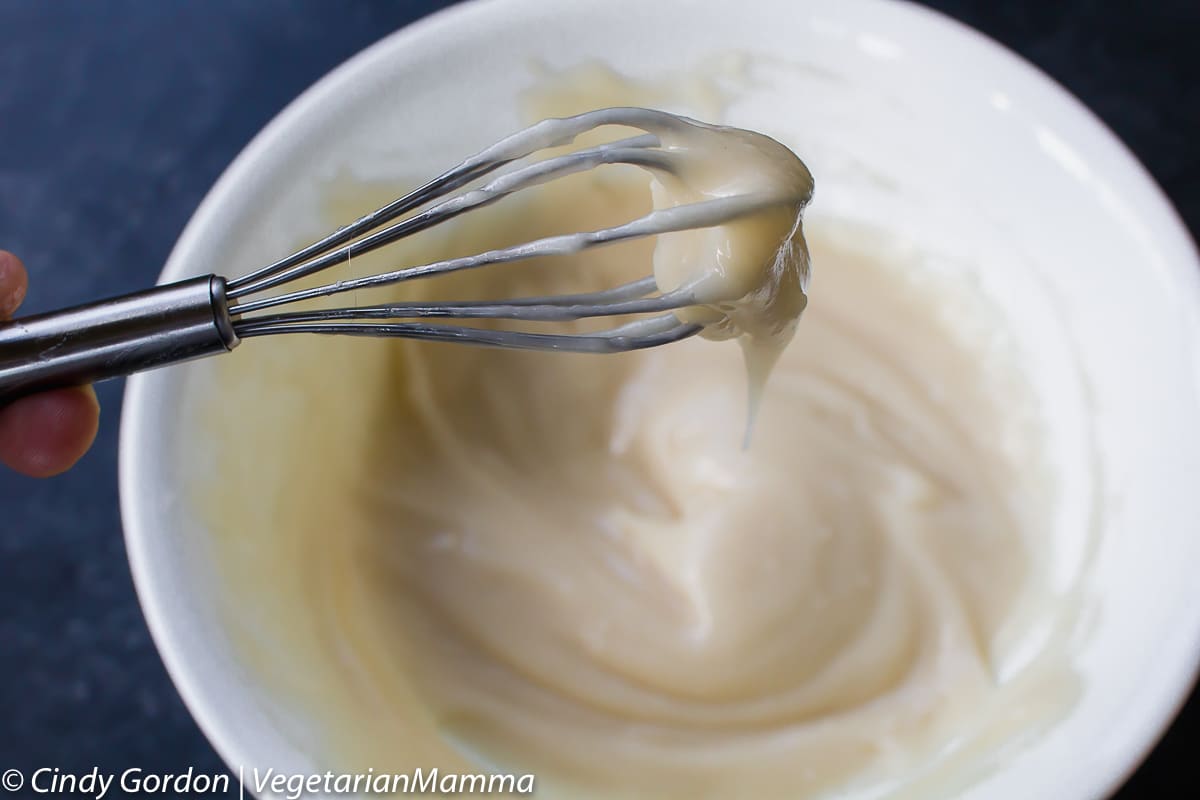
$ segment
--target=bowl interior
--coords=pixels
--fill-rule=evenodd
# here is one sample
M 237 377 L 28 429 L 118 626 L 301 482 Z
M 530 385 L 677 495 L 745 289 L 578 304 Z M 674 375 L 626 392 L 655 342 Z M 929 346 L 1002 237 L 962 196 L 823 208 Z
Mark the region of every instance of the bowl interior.
M 1084 694 L 1070 716 L 972 789 L 969 798 L 1099 797 L 1132 768 L 1158 735 L 1190 687 L 1200 649 L 1200 606 L 1191 567 L 1200 561 L 1200 497 L 1193 489 L 1200 470 L 1197 256 L 1175 214 L 1140 166 L 1083 107 L 1031 67 L 979 35 L 919 7 L 876 0 L 743 0 L 734 16 L 721 1 L 645 4 L 630 0 L 587 0 L 549 15 L 539 0 L 497 0 L 460 5 L 393 35 L 332 73 L 288 108 L 247 148 L 211 192 L 180 240 L 161 278 L 169 281 L 213 269 L 236 275 L 275 258 L 322 228 L 319 185 L 343 169 L 362 176 L 432 174 L 522 124 L 512 98 L 537 81 L 537 72 L 599 60 L 638 80 L 702 74 L 730 89 L 724 121 L 772 134 L 802 154 L 818 179 L 811 219 L 845 217 L 883 226 L 952 263 L 967 263 L 1009 309 L 1054 427 L 1050 443 L 1064 489 L 1056 563 L 1064 586 L 1085 565 L 1084 621 L 1075 646 Z M 236 649 L 213 606 L 215 564 L 185 487 L 191 476 L 223 467 L 192 455 L 196 436 L 182 412 L 187 392 L 221 399 L 204 364 L 195 364 L 131 378 L 122 422 L 121 493 L 130 558 L 143 607 L 166 664 L 199 723 L 231 766 L 267 765 L 284 772 L 312 771 L 305 744 L 286 734 L 295 712 L 276 706 L 238 664 Z M 248 446 L 245 455 L 269 471 L 271 454 Z

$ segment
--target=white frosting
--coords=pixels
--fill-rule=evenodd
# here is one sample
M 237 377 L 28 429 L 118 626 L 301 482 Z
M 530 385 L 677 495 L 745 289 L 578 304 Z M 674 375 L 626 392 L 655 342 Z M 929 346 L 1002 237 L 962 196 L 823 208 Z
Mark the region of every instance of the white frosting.
M 743 349 L 749 379 L 750 415 L 757 409 L 770 370 L 792 338 L 799 317 L 807 302 L 810 261 L 800 216 L 813 195 L 813 177 L 805 165 L 788 148 L 761 134 L 729 127 L 693 125 L 662 137 L 668 150 L 685 155 L 676 174 L 656 173 L 651 192 L 656 208 L 676 208 L 719 198 L 731 203 L 749 197 L 762 199 L 759 208 L 724 224 L 660 235 L 654 255 L 654 276 L 664 292 L 687 285 L 703 305 L 676 313 L 682 320 L 703 323 L 707 339 L 737 338 Z
M 948 321 L 945 308 L 987 319 L 987 304 L 947 283 L 911 280 L 918 267 L 858 228 L 827 228 L 810 233 L 819 282 L 796 339 L 779 355 L 750 448 L 744 448 L 743 362 L 737 348 L 700 339 L 616 357 L 512 352 L 410 343 L 280 338 L 218 363 L 227 403 L 207 405 L 222 441 L 275 454 L 279 475 L 238 469 L 231 453 L 204 498 L 253 670 L 316 723 L 309 736 L 318 764 L 343 769 L 535 772 L 546 797 L 792 800 L 905 787 L 917 798 L 937 797 L 927 773 L 958 760 L 974 770 L 985 753 L 1053 715 L 1073 694 L 1071 670 L 1039 639 L 1037 620 L 1050 595 L 1040 563 L 1050 513 L 1036 432 L 1020 411 L 1033 402 L 1005 354 Z M 644 240 L 456 274 L 403 287 L 412 300 L 590 292 L 644 276 L 651 261 L 661 287 L 698 286 L 706 307 L 680 313 L 706 323 L 713 338 L 742 335 L 780 352 L 804 303 L 807 259 L 797 220 L 812 184 L 803 165 L 766 137 L 708 129 L 665 145 L 686 149 L 688 169 L 655 183 L 638 167 L 610 167 L 565 178 L 477 212 L 355 265 L 365 274 L 394 263 L 419 264 L 667 212 L 681 202 L 760 192 L 780 200 L 717 232 Z M 335 219 L 347 219 L 395 195 L 342 186 Z

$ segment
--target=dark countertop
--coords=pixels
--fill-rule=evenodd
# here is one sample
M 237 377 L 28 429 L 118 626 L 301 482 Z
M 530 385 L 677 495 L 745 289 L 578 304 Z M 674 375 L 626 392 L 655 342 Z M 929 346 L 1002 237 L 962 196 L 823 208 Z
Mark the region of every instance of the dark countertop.
M 112 0 L 108 2 L 0 0 L 0 246 L 22 255 L 32 275 L 26 311 L 39 311 L 151 285 L 183 225 L 215 178 L 266 121 L 323 73 L 385 34 L 447 3 L 434 0 L 328 3 L 321 0 L 216 0 L 200 3 Z M 56 766 L 66 771 L 120 772 L 136 765 L 151 773 L 214 772 L 222 766 L 181 703 L 152 645 L 132 587 L 118 517 L 116 446 L 121 385 L 114 381 L 99 388 L 104 417 L 96 447 L 73 472 L 51 481 L 37 482 L 0 470 L 0 769 Z M 1094 109 L 1139 156 L 1175 203 L 1195 237 L 1200 228 L 1200 7 L 1196 0 L 1018 0 L 937 0 L 929 3 L 997 38 L 1044 69 Z M 1200 707 L 1195 698 L 1119 798 L 1192 796 L 1195 781 Z

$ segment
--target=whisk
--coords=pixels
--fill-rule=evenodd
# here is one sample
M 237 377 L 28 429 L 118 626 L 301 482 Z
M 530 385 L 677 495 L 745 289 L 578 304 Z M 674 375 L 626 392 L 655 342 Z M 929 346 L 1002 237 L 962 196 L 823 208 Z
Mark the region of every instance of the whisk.
M 534 350 L 616 353 L 669 344 L 698 333 L 702 326 L 681 322 L 672 312 L 698 302 L 688 286 L 660 293 L 652 276 L 593 293 L 460 302 L 402 303 L 286 311 L 281 307 L 315 298 L 532 258 L 575 253 L 587 248 L 675 231 L 719 225 L 760 210 L 774 200 L 748 193 L 657 210 L 619 226 L 543 238 L 522 244 L 294 291 L 282 291 L 285 285 L 497 201 L 522 189 L 607 164 L 632 164 L 655 172 L 678 173 L 682 155 L 663 144 L 661 136 L 711 126 L 661 111 L 637 108 L 609 108 L 540 122 L 493 144 L 422 186 L 279 261 L 236 278 L 206 275 L 86 305 L 0 324 L 0 402 L 40 390 L 97 381 L 235 349 L 242 339 L 265 335 L 303 333 L 402 338 Z M 523 322 L 551 322 L 620 315 L 652 315 L 595 333 L 557 333 L 479 328 L 426 320 L 502 319 Z M 629 138 L 522 162 L 540 151 L 572 144 L 583 133 L 613 124 L 642 132 Z

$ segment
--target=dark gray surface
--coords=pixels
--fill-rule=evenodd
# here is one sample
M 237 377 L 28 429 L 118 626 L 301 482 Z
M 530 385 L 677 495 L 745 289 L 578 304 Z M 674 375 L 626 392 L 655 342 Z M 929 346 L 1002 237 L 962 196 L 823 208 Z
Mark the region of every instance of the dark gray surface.
M 43 310 L 150 285 L 192 210 L 227 163 L 269 118 L 323 73 L 374 40 L 446 3 L 223 0 L 216 2 L 0 2 L 0 246 L 24 257 L 33 279 L 25 310 Z M 74 472 L 51 481 L 37 482 L 0 471 L 0 769 L 57 766 L 66 771 L 144 769 L 149 772 L 214 771 L 221 765 L 179 701 L 152 646 L 133 592 L 120 531 L 116 486 L 116 440 L 121 386 L 111 382 L 98 390 L 104 411 L 98 444 Z M 1171 196 L 1193 233 L 1200 229 L 1200 62 L 1196 55 L 1200 2 L 938 0 L 931 4 L 994 36 L 1039 65 L 1083 99 L 1131 146 Z M 1120 798 L 1193 796 L 1199 711 L 1193 703 Z

